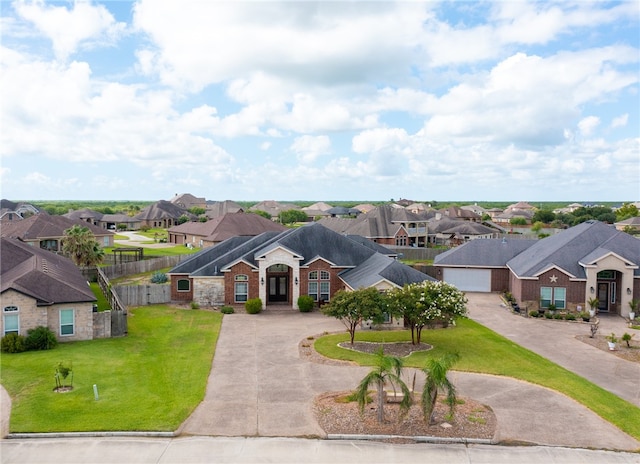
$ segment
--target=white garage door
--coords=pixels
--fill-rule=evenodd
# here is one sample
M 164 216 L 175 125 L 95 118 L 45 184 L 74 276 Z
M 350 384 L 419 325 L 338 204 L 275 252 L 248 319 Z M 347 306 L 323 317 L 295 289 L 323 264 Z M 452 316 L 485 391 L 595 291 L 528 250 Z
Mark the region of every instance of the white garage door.
M 482 269 L 470 269 L 444 268 L 443 277 L 444 281 L 457 287 L 459 290 L 471 292 L 491 292 L 491 271 Z

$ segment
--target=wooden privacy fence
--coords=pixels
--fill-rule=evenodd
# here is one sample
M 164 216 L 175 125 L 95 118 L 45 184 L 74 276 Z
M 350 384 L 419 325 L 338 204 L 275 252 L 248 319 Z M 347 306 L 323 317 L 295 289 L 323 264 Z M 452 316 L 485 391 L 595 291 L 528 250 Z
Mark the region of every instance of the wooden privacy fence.
M 126 316 L 127 316 L 126 307 L 120 299 L 117 293 L 113 289 L 108 278 L 101 268 L 97 268 L 97 282 L 101 289 L 111 308 L 111 336 L 119 336 L 126 335 L 128 331 L 127 321 Z
M 397 253 L 400 259 L 415 260 L 432 260 L 438 255 L 448 250 L 446 249 L 433 248 L 399 247 L 387 245 L 383 245 L 387 248 Z
M 108 278 L 112 279 L 128 275 L 137 274 L 154 271 L 175 266 L 183 260 L 192 255 L 177 255 L 175 256 L 165 256 L 152 259 L 118 264 L 102 268 L 103 272 Z
M 120 285 L 114 286 L 114 288 L 122 302 L 128 306 L 139 306 L 157 304 L 162 304 L 170 302 L 171 298 L 170 285 L 164 284 L 153 284 L 149 285 L 138 285 L 134 286 L 128 285 Z

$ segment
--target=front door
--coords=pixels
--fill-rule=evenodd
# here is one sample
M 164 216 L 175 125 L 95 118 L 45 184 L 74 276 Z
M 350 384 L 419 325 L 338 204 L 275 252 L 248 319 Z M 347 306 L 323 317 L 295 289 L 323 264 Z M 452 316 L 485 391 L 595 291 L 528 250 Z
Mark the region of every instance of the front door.
M 284 275 L 273 275 L 268 278 L 269 283 L 269 287 L 268 302 L 288 302 L 288 276 Z
M 599 303 L 598 306 L 598 310 L 601 312 L 609 312 L 609 288 L 610 286 L 608 282 L 598 282 L 598 290 L 597 294 Z

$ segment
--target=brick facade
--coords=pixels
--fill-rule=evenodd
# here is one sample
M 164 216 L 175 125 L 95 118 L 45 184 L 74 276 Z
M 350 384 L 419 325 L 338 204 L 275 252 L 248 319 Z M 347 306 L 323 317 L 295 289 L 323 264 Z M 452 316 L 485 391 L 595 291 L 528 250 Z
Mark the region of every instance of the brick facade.
M 189 302 L 194 300 L 193 289 L 193 279 L 186 274 L 180 275 L 171 275 L 171 300 L 178 302 Z M 189 291 L 178 291 L 178 282 L 183 279 L 189 280 Z

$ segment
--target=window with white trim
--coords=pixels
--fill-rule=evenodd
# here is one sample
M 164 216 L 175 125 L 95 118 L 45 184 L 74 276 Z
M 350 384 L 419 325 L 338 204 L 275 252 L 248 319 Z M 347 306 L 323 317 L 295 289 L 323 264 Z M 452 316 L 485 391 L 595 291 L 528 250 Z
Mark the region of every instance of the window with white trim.
M 12 333 L 19 334 L 19 310 L 17 306 L 10 305 L 3 308 L 3 336 Z
M 246 275 L 240 274 L 235 276 L 234 281 L 235 279 L 234 286 L 234 301 L 237 303 L 242 303 L 248 301 L 248 276 Z
M 330 297 L 330 273 L 327 271 L 321 270 L 323 271 L 310 271 L 308 277 L 308 295 L 312 297 L 314 301 L 329 301 Z
M 548 308 L 551 303 L 555 304 L 556 309 L 566 309 L 566 288 L 562 287 L 540 287 L 540 308 Z
M 177 282 L 177 291 L 180 292 L 186 292 L 190 291 L 190 280 L 188 279 L 179 279 Z
M 60 309 L 60 336 L 67 336 L 74 335 L 75 331 L 75 311 L 72 309 Z

